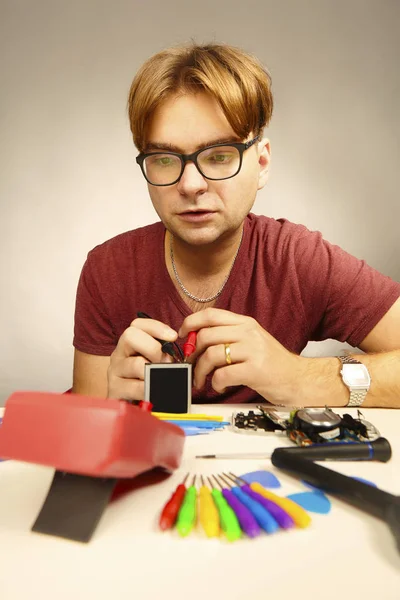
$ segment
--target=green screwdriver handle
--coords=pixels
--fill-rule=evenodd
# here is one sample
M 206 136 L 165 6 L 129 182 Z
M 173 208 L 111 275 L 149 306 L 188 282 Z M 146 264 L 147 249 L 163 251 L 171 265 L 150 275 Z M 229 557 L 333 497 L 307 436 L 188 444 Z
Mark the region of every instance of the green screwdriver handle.
M 190 486 L 187 490 L 184 498 L 177 518 L 176 527 L 179 534 L 183 537 L 187 536 L 190 532 L 195 524 L 196 516 L 196 507 L 197 491 L 195 486 Z
M 241 536 L 241 529 L 235 513 L 223 496 L 222 492 L 219 490 L 214 488 L 211 492 L 219 513 L 222 528 L 228 540 L 233 541 L 239 539 Z

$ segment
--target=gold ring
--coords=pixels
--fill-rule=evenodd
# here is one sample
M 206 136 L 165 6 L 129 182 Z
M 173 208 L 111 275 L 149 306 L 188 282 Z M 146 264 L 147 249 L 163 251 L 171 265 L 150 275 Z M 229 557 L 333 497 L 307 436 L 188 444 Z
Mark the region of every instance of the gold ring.
M 232 364 L 231 353 L 230 345 L 229 343 L 225 343 L 227 344 L 224 344 L 225 352 L 225 356 L 226 362 L 229 366 L 230 365 Z

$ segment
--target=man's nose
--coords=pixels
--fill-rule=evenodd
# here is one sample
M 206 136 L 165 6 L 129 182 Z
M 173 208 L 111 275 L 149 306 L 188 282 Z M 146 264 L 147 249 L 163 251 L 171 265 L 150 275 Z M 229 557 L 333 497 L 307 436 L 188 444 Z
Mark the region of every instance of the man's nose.
M 178 183 L 178 190 L 183 194 L 191 194 L 204 191 L 207 189 L 208 185 L 207 181 L 202 175 L 199 171 L 196 166 L 193 162 L 187 162 L 183 172 L 181 178 Z

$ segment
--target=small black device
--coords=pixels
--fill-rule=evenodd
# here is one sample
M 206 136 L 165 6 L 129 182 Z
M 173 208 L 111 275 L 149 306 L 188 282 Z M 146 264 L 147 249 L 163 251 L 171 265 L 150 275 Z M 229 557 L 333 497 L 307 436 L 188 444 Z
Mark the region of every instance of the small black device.
M 189 363 L 145 363 L 145 400 L 149 402 L 153 405 L 152 409 L 154 412 L 177 413 L 190 413 L 192 390 L 192 365 Z

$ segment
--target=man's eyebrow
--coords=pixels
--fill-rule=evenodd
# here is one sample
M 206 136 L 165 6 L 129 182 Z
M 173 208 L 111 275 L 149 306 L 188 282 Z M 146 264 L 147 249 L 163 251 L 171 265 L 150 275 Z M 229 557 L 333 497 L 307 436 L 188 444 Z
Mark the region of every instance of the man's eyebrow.
M 173 144 L 157 142 L 148 142 L 145 147 L 144 153 L 147 153 L 153 151 L 161 150 L 174 152 L 182 154 L 186 154 L 185 153 L 182 148 Z M 206 141 L 197 146 L 194 151 L 200 150 L 200 149 L 219 144 L 226 144 L 237 143 L 241 141 L 238 137 L 226 137 L 222 138 L 218 138 Z

